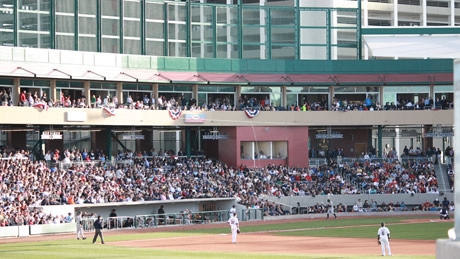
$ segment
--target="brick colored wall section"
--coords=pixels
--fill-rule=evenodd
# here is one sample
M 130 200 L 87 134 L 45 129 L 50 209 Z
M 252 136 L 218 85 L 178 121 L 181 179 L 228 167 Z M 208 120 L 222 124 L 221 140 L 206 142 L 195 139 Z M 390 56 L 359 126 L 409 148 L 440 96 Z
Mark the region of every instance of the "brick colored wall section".
M 259 126 L 257 127 L 222 127 L 218 130 L 223 134 L 227 134 L 229 138 L 226 140 L 219 141 L 219 159 L 232 166 L 238 166 L 243 165 L 251 168 L 256 167 L 263 167 L 270 164 L 287 164 L 294 167 L 307 167 L 309 163 L 308 158 L 308 127 L 283 127 Z M 288 142 L 288 157 L 286 160 L 282 159 L 257 159 L 255 160 L 241 159 L 240 154 L 241 154 L 240 141 L 284 141 Z

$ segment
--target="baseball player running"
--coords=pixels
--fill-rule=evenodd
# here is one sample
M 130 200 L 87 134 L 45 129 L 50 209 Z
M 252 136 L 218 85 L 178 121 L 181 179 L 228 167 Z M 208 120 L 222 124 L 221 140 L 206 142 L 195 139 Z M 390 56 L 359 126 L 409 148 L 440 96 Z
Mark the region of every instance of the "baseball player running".
M 390 238 L 390 231 L 385 225 L 382 221 L 381 226 L 378 230 L 378 244 L 381 245 L 382 256 L 385 256 L 386 254 L 386 249 L 390 257 L 392 255 L 390 247 L 390 242 L 389 244 Z
M 237 235 L 239 231 L 239 221 L 237 217 L 237 213 L 233 213 L 233 215 L 228 221 L 229 224 L 231 228 L 232 238 L 232 243 L 235 244 L 236 244 L 237 240 Z

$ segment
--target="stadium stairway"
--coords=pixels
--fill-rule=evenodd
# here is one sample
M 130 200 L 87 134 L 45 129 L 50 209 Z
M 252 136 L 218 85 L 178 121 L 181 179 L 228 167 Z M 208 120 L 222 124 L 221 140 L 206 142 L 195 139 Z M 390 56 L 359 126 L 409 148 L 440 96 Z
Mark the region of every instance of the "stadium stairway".
M 447 165 L 445 164 L 437 164 L 439 165 L 435 165 L 435 175 L 438 182 L 438 190 L 440 193 L 443 192 L 445 193 L 450 191 L 448 178 L 447 171 Z

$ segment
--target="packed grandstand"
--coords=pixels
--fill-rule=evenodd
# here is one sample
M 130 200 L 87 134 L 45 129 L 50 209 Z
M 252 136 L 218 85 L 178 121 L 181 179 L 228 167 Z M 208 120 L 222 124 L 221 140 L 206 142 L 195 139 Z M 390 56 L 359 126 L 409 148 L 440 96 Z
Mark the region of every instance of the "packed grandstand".
M 289 215 L 290 211 L 275 203 L 261 198 L 268 196 L 303 196 L 360 194 L 423 193 L 439 193 L 434 164 L 431 160 L 406 159 L 401 161 L 396 159 L 363 159 L 350 163 L 339 163 L 334 159 L 330 159 L 328 164 L 307 168 L 291 168 L 284 165 L 273 165 L 262 168 L 230 167 L 218 161 L 208 159 L 203 156 L 190 157 L 144 152 L 120 151 L 113 162 L 106 159 L 102 152 L 76 149 L 50 152 L 45 155 L 43 160 L 37 159 L 26 151 L 4 152 L 0 161 L 0 226 L 43 224 L 64 222 L 64 215 L 45 215 L 34 207 L 69 204 L 125 202 L 206 198 L 233 197 L 248 208 L 263 208 L 265 215 Z M 359 205 L 359 209 L 378 210 L 406 210 L 405 204 L 377 204 L 373 201 L 366 201 L 362 204 L 336 204 L 338 212 L 347 212 Z M 322 204 L 316 204 L 308 208 L 308 213 L 322 213 L 327 208 Z M 452 187 L 454 174 L 452 166 L 448 166 L 447 174 Z M 421 205 L 420 209 L 427 209 Z

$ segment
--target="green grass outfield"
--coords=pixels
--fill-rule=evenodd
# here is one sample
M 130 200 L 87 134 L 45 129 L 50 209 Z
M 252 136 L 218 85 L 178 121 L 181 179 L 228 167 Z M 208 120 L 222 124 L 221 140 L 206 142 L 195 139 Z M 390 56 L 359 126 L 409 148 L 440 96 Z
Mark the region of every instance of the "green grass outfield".
M 145 248 L 133 248 L 97 245 L 92 245 L 90 239 L 93 233 L 87 233 L 88 240 L 77 242 L 74 237 L 65 236 L 65 237 L 56 236 L 56 240 L 50 241 L 11 243 L 0 244 L 0 258 L 5 259 L 13 258 L 24 259 L 52 259 L 73 258 L 77 259 L 102 258 L 109 258 L 113 259 L 122 258 L 211 258 L 235 259 L 248 258 L 254 259 L 273 258 L 299 258 L 340 259 L 362 258 L 364 259 L 381 258 L 381 256 L 371 256 L 367 257 L 359 256 L 332 255 L 326 256 L 313 255 L 261 254 L 237 253 L 239 252 L 229 253 L 175 251 Z M 274 235 L 295 236 L 342 237 L 367 238 L 376 238 L 376 231 L 382 221 L 386 222 L 392 232 L 392 239 L 430 240 L 443 239 L 447 238 L 447 231 L 454 226 L 454 221 L 405 224 L 404 220 L 417 218 L 412 216 L 410 217 L 373 218 L 342 218 L 338 220 L 307 220 L 302 222 L 279 224 L 270 224 L 269 220 L 266 225 L 245 226 L 243 221 L 241 228 L 243 232 L 273 232 Z M 115 241 L 151 239 L 184 236 L 197 236 L 209 234 L 228 234 L 228 227 L 218 227 L 218 228 L 194 230 L 184 230 L 178 231 L 165 228 L 165 232 L 137 233 L 116 235 L 116 231 L 106 232 L 105 240 L 107 243 Z M 392 258 L 418 259 L 435 258 L 435 254 L 431 256 L 393 256 Z

